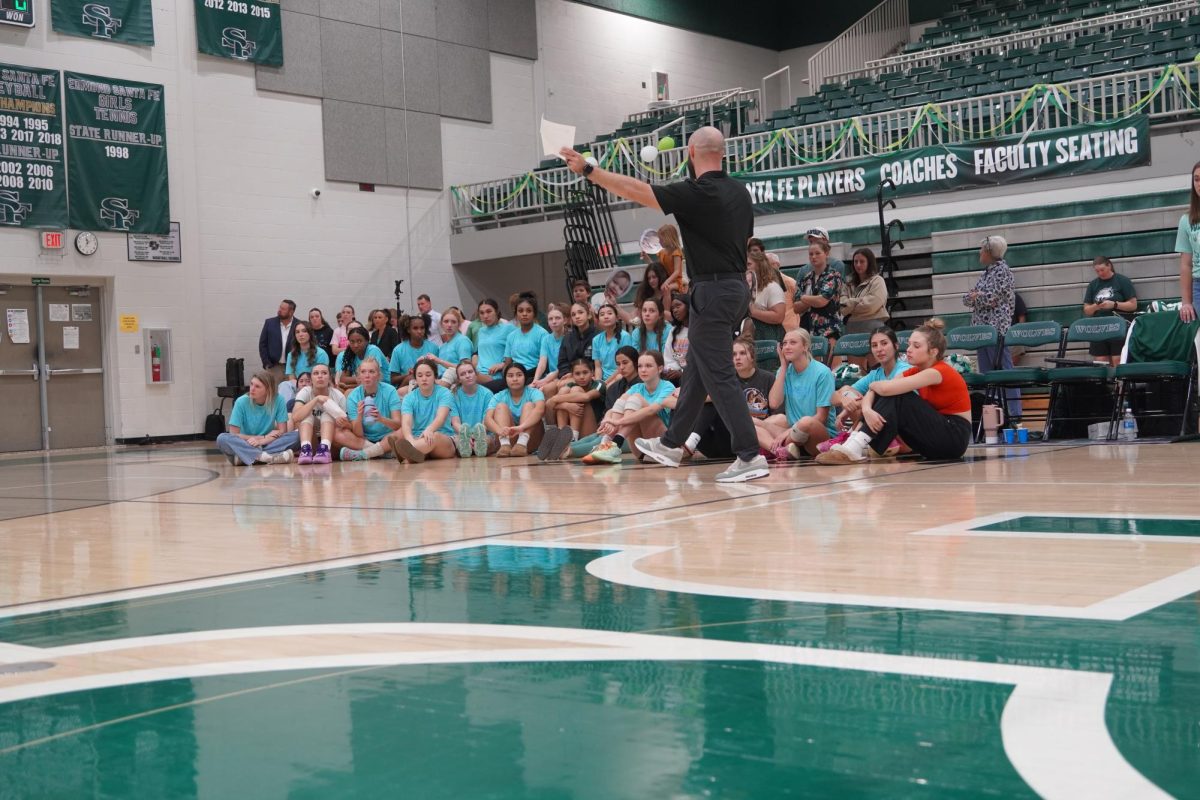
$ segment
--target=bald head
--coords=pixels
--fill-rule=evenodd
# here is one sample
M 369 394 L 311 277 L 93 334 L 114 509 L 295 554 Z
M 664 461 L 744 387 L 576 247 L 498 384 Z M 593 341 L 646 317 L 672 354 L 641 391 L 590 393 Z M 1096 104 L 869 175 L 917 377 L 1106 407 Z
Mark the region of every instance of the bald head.
M 721 169 L 721 164 L 725 151 L 725 139 L 722 133 L 717 128 L 710 126 L 705 126 L 698 129 L 689 137 L 688 144 L 689 156 L 692 160 L 697 176 L 709 171 Z

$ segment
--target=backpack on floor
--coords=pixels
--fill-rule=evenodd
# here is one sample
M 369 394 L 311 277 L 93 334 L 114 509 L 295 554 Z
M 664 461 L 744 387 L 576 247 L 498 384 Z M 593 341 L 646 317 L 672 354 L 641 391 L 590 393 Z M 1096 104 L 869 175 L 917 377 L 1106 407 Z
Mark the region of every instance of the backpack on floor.
M 215 441 L 220 434 L 226 432 L 226 420 L 219 407 L 206 417 L 204 428 L 204 439 L 211 441 Z

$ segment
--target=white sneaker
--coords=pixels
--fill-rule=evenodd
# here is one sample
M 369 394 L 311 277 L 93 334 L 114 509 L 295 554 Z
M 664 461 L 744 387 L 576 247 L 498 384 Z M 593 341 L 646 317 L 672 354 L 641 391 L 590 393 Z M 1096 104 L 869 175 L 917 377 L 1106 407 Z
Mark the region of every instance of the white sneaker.
M 715 481 L 721 483 L 737 483 L 765 477 L 769 475 L 769 468 L 766 460 L 761 454 L 748 461 L 744 461 L 740 457 L 726 470 L 720 473 L 715 477 Z
M 292 462 L 294 458 L 293 452 L 290 450 L 286 450 L 272 456 L 271 464 L 287 464 Z
M 663 445 L 660 438 L 656 437 L 651 439 L 636 439 L 635 443 L 637 448 L 648 458 L 662 465 L 669 467 L 678 467 L 684 455 L 682 448 L 674 448 Z
M 816 460 L 819 465 L 841 465 L 866 461 L 871 437 L 861 431 L 857 431 L 848 437 L 845 442 L 832 446 L 827 452 L 819 454 Z

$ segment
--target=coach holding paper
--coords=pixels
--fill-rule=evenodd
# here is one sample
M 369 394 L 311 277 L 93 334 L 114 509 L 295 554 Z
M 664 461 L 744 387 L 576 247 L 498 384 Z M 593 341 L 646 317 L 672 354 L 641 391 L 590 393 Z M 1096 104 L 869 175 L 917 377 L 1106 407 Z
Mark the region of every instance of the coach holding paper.
M 746 244 L 753 232 L 753 209 L 746 187 L 729 177 L 722 167 L 725 148 L 724 136 L 714 127 L 701 127 L 688 140 L 689 168 L 696 177 L 663 186 L 651 186 L 632 177 L 615 174 L 585 162 L 580 154 L 566 147 L 560 152 L 570 169 L 617 196 L 675 216 L 682 233 L 687 267 L 692 282 L 688 362 L 669 428 L 661 438 L 636 440 L 636 447 L 655 462 L 674 467 L 678 466 L 684 454 L 681 446 L 692 432 L 707 395 L 730 433 L 738 458 L 730 468 L 716 476 L 717 482 L 739 482 L 767 476 L 767 462 L 758 453 L 757 437 L 732 364 L 732 331 L 747 315 L 750 297 L 745 278 Z

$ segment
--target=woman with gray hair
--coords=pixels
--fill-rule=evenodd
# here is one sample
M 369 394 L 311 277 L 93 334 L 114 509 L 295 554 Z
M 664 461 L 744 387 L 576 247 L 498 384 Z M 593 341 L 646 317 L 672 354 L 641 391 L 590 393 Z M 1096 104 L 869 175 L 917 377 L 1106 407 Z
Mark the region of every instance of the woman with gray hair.
M 973 289 L 963 296 L 963 304 L 972 310 L 971 325 L 989 325 L 995 328 L 999 336 L 1005 336 L 1012 322 L 1016 301 L 1015 277 L 1004 258 L 1008 245 L 1002 236 L 990 235 L 981 240 L 979 260 L 983 267 L 983 272 Z M 1013 365 L 1008 347 L 981 348 L 978 352 L 978 367 L 981 374 L 997 369 L 1011 369 Z M 1019 390 L 1006 390 L 1006 404 L 1009 417 L 1021 417 L 1022 411 Z

